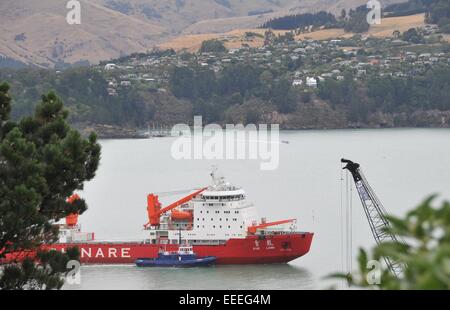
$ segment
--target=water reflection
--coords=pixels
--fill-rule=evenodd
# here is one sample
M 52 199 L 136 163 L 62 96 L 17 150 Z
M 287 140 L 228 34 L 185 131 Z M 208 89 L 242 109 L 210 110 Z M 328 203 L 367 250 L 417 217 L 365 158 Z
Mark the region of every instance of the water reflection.
M 314 280 L 312 274 L 306 269 L 287 264 L 277 265 L 244 265 L 216 266 L 205 268 L 138 268 L 132 265 L 110 266 L 83 266 L 81 270 L 81 285 L 66 285 L 64 289 L 147 289 L 151 290 L 164 289 L 192 289 L 196 290 L 215 289 L 308 289 L 314 288 Z

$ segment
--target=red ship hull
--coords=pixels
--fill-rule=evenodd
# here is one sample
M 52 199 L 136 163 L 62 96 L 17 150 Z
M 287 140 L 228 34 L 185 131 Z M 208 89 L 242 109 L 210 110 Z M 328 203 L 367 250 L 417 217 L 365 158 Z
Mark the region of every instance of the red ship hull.
M 313 236 L 313 233 L 299 233 L 297 234 L 291 234 L 267 236 L 263 239 L 254 236 L 250 236 L 244 239 L 230 239 L 225 244 L 219 245 L 194 245 L 193 248 L 197 255 L 201 257 L 208 256 L 215 256 L 217 259 L 216 264 L 257 264 L 280 263 L 286 263 L 304 255 L 309 252 Z M 177 250 L 178 245 L 165 245 L 137 243 L 93 243 L 65 244 L 56 244 L 46 247 L 49 249 L 63 251 L 67 248 L 76 246 L 80 248 L 80 259 L 82 264 L 133 264 L 137 258 L 155 258 L 161 248 L 171 251 Z

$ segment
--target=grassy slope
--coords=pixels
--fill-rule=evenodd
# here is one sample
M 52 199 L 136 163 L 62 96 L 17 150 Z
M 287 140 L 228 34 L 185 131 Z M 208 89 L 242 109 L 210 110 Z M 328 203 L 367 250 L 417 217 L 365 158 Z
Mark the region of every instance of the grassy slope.
M 220 34 L 213 33 L 207 34 L 187 35 L 178 37 L 164 43 L 160 44 L 160 48 L 172 48 L 176 50 L 181 50 L 185 49 L 192 52 L 198 50 L 204 40 L 213 39 L 221 39 L 226 40 L 226 46 L 229 48 L 235 48 L 240 47 L 242 43 L 246 43 L 254 47 L 263 46 L 263 38 L 257 38 L 249 42 L 243 41 L 244 32 L 254 32 L 264 34 L 265 29 L 238 29 L 232 31 Z M 424 25 L 424 14 L 418 14 L 410 16 L 388 18 L 382 19 L 382 24 L 372 26 L 368 34 L 375 36 L 383 37 L 392 36 L 393 31 L 398 30 L 402 32 L 414 27 L 419 27 Z M 341 29 L 327 29 L 299 35 L 298 34 L 297 39 L 303 39 L 308 38 L 322 40 L 340 37 L 349 37 L 354 34 L 346 33 Z M 277 34 L 285 32 L 283 31 L 276 31 Z

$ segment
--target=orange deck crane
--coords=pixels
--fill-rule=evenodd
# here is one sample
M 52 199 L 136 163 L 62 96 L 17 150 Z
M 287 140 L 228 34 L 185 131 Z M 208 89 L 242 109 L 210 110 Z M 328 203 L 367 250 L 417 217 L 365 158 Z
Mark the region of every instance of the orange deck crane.
M 282 224 L 291 223 L 295 221 L 295 219 L 290 219 L 286 220 L 283 220 L 274 222 L 262 223 L 258 225 L 253 225 L 248 227 L 248 233 L 251 234 L 255 234 L 258 229 L 261 229 L 273 226 L 282 225 Z
M 73 227 L 77 225 L 78 221 L 79 213 L 75 213 L 71 214 L 70 213 L 67 217 L 66 215 L 66 225 L 70 227 Z M 71 204 L 75 203 L 76 201 L 81 199 L 78 194 L 72 194 L 67 200 L 68 203 Z
M 186 203 L 193 199 L 193 198 L 207 189 L 208 188 L 203 188 L 173 203 L 166 207 L 161 209 L 162 206 L 158 199 L 158 195 L 152 194 L 147 195 L 147 210 L 148 214 L 149 222 L 144 225 L 145 229 L 149 226 L 158 226 L 160 223 L 160 217 L 165 213 L 171 210 L 176 208 L 181 205 Z

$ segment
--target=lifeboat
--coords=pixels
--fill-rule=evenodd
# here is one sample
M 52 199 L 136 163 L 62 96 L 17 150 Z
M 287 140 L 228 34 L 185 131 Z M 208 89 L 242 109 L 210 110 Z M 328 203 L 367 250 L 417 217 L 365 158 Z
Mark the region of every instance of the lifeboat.
M 171 215 L 171 219 L 174 221 L 192 221 L 193 217 L 193 214 L 190 212 L 186 211 L 172 210 Z

